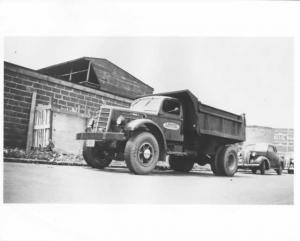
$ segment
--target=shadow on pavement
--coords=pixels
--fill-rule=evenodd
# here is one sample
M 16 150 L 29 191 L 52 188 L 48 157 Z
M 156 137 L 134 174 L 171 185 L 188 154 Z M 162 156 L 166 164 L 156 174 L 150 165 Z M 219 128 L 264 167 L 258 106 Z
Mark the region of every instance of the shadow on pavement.
M 140 175 L 143 176 L 162 176 L 166 177 L 183 176 L 192 176 L 203 177 L 222 178 L 251 178 L 251 176 L 242 175 L 234 175 L 233 177 L 215 176 L 211 171 L 201 170 L 194 170 L 190 172 L 186 173 L 179 172 L 171 170 L 154 170 L 154 171 L 147 175 Z M 90 167 L 83 167 L 86 169 L 93 170 L 99 172 L 113 173 L 120 174 L 124 174 L 137 176 L 139 176 L 132 173 L 125 167 L 110 167 L 103 169 L 97 169 Z

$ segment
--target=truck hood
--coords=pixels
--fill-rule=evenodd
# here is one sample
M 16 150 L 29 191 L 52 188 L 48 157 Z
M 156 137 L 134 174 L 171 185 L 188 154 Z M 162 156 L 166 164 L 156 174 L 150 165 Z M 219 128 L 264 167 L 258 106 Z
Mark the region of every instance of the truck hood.
M 156 115 L 158 114 L 151 111 L 142 111 L 134 110 L 129 108 L 116 106 L 106 105 L 102 105 L 103 108 L 108 108 L 114 110 L 112 111 L 123 112 L 127 113 L 126 112 L 139 114 L 150 115 Z

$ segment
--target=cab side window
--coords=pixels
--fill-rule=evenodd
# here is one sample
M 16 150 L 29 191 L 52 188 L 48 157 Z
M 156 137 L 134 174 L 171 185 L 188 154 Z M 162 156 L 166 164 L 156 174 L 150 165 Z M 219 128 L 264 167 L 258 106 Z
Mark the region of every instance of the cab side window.
M 177 101 L 171 100 L 165 100 L 163 106 L 163 111 L 167 113 L 176 115 L 180 115 L 180 105 Z
M 274 146 L 268 146 L 268 152 L 275 152 L 275 151 L 273 147 Z

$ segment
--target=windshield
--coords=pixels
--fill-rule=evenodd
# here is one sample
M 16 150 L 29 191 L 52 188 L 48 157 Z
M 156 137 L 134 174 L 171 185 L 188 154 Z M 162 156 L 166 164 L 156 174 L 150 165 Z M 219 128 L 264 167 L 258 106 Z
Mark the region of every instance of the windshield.
M 144 98 L 138 99 L 132 103 L 130 109 L 137 111 L 142 111 L 154 113 L 158 113 L 162 100 L 161 98 L 154 97 L 150 97 L 148 98 Z
M 255 151 L 262 152 L 266 152 L 268 148 L 268 144 L 264 143 L 258 143 L 256 144 L 252 144 L 248 145 L 245 147 L 245 151 Z

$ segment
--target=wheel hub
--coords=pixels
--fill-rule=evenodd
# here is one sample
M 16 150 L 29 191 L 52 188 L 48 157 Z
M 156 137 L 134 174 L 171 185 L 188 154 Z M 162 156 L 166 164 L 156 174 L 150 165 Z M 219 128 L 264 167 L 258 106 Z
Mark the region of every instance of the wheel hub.
M 143 155 L 145 159 L 149 159 L 151 156 L 151 151 L 148 149 L 144 150 L 144 151 Z
M 144 143 L 144 144 L 140 146 L 138 155 L 139 161 L 143 164 L 148 164 L 152 161 L 153 153 L 153 148 L 151 144 L 149 143 Z

